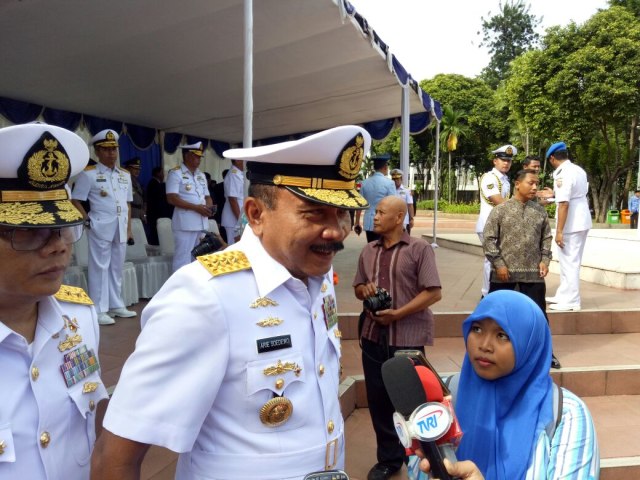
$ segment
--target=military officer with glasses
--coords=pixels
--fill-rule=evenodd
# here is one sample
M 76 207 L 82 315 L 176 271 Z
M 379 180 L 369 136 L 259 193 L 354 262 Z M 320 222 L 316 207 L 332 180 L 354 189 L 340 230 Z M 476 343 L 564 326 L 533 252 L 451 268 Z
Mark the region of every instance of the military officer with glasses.
M 68 179 L 82 171 L 89 158 L 88 148 L 80 137 L 62 128 L 44 124 L 27 124 L 0 129 L 0 280 L 0 389 L 2 393 L 0 408 L 0 479 L 87 479 L 89 475 L 89 460 L 95 439 L 96 408 L 100 400 L 107 398 L 107 392 L 100 379 L 98 352 L 99 331 L 96 314 L 90 299 L 81 288 L 61 285 L 72 251 L 72 244 L 82 236 L 83 216 L 69 200 Z
M 75 182 L 72 195 L 74 204 L 83 214 L 88 229 L 89 257 L 88 261 L 89 293 L 98 311 L 98 320 L 100 325 L 110 325 L 115 323 L 114 317 L 136 317 L 136 312 L 126 309 L 121 295 L 122 285 L 122 275 L 126 252 L 126 244 L 133 241 L 131 226 L 131 203 L 133 199 L 133 190 L 130 172 L 117 166 L 119 136 L 115 131 L 107 129 L 97 133 L 90 141 L 99 160 L 97 164 L 89 166 L 79 175 Z M 89 200 L 90 210 L 88 214 L 84 211 L 81 202 Z

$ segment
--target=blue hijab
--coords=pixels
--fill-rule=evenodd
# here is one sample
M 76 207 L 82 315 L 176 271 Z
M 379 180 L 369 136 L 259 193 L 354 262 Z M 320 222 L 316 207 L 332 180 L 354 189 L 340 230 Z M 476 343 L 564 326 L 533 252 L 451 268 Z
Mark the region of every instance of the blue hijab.
M 523 294 L 513 291 L 504 290 L 490 293 L 478 305 L 474 311 L 463 323 L 465 346 L 473 322 L 491 318 L 497 322 L 510 338 L 515 355 L 515 368 L 508 375 L 492 381 L 482 379 L 475 373 L 467 353 L 464 358 L 456 403 L 456 412 L 464 435 L 457 453 L 457 459 L 474 461 L 488 480 L 516 480 L 525 478 L 537 440 L 541 432 L 553 418 L 553 397 L 552 382 L 549 372 L 552 353 L 551 335 L 544 314 L 534 302 Z

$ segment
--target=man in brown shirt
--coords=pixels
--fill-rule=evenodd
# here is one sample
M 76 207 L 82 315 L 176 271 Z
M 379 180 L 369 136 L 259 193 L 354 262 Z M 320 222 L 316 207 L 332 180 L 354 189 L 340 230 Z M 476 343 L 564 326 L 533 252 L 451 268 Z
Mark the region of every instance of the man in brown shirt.
M 491 211 L 483 231 L 483 247 L 485 255 L 492 267 L 489 292 L 506 289 L 517 290 L 531 298 L 541 309 L 546 317 L 546 307 L 545 296 L 546 290 L 545 279 L 551 259 L 551 247 L 552 235 L 546 210 L 536 202 L 539 180 L 537 173 L 533 170 L 521 170 L 516 174 L 514 192 L 514 196 Z M 555 368 L 560 368 L 559 362 L 553 355 L 551 364 Z
M 366 245 L 360 255 L 358 269 L 353 283 L 356 297 L 361 300 L 374 296 L 378 288 L 383 288 L 390 293 L 392 300 L 391 308 L 374 312 L 366 310 L 361 336 L 363 369 L 370 412 L 377 440 L 377 463 L 368 474 L 367 480 L 386 480 L 402 467 L 406 452 L 399 442 L 392 420 L 394 409 L 385 389 L 381 373 L 381 363 L 394 356 L 395 351 L 402 349 L 412 349 L 424 351 L 424 345 L 433 345 L 433 317 L 429 307 L 441 299 L 441 286 L 432 247 L 423 239 L 411 237 L 403 228 L 407 206 L 403 199 L 396 196 L 387 196 L 378 203 L 373 221 L 374 231 L 382 237 Z

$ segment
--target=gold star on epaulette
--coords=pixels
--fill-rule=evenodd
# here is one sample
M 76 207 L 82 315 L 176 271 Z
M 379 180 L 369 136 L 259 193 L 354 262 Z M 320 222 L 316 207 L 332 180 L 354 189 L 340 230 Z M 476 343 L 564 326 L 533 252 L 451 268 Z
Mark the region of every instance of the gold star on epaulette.
M 93 305 L 93 301 L 82 288 L 73 286 L 65 285 L 61 285 L 60 289 L 54 296 L 57 300 L 70 303 L 74 303 L 88 305 Z
M 197 257 L 198 260 L 214 277 L 226 274 L 249 269 L 251 268 L 249 261 L 244 253 L 236 250 L 210 254 Z

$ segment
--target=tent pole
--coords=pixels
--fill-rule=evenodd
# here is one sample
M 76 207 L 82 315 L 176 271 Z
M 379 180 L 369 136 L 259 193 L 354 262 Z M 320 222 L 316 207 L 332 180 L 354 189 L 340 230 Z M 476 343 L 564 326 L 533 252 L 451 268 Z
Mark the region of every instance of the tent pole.
M 243 115 L 243 147 L 248 148 L 252 147 L 253 107 L 253 13 L 253 0 L 244 0 L 244 92 Z
M 435 161 L 435 169 L 434 190 L 434 213 L 433 222 L 432 247 L 437 248 L 436 226 L 437 222 L 438 199 L 439 193 L 438 187 L 439 173 L 440 168 L 439 164 L 440 146 L 440 120 L 436 118 L 437 121 L 436 128 Z
M 403 173 L 402 180 L 402 184 L 409 188 L 408 180 L 409 178 L 409 136 L 410 130 L 409 107 L 409 86 L 407 84 L 402 86 L 401 123 L 401 134 L 400 157 L 400 168 Z

